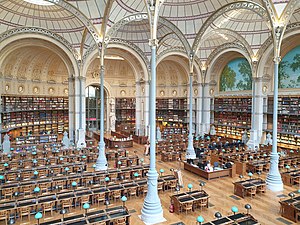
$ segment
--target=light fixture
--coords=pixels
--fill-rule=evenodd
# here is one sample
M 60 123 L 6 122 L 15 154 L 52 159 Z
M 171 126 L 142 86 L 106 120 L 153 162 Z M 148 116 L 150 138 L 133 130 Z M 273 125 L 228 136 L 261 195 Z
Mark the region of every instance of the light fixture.
M 50 6 L 55 4 L 52 3 L 47 1 L 41 0 L 23 0 L 26 2 L 37 5 Z

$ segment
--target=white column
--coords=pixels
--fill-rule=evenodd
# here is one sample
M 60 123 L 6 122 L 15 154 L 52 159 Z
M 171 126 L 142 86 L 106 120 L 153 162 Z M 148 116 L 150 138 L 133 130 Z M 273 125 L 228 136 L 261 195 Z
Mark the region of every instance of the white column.
M 145 82 L 145 86 L 144 99 L 143 97 L 144 101 L 144 113 L 143 115 L 145 127 L 145 136 L 150 136 L 149 130 L 150 132 L 149 121 L 149 89 L 150 91 L 149 86 L 150 82 L 148 81 Z
M 201 85 L 199 84 L 197 84 L 197 88 L 198 92 L 197 96 L 195 96 L 196 106 L 195 111 L 196 115 L 195 119 L 196 127 L 196 132 L 195 130 L 196 136 L 201 135 L 201 95 L 202 97 L 201 92 Z
M 139 136 L 142 134 L 141 127 L 141 122 L 142 114 L 141 116 L 142 110 L 141 105 L 142 107 L 141 101 L 142 103 L 142 97 L 141 84 L 138 80 L 138 82 L 136 82 L 136 96 L 135 119 L 135 134 Z
M 77 129 L 77 139 L 76 146 L 79 147 L 86 147 L 85 135 L 86 125 L 86 116 L 85 107 L 86 109 L 85 102 L 85 88 L 86 78 L 81 76 L 79 77 L 78 78 L 78 87 L 79 85 L 78 95 L 75 96 L 76 101 L 75 99 L 76 104 L 78 101 L 79 114 L 76 113 L 76 119 L 78 119 L 79 126 Z M 75 86 L 77 83 L 75 79 L 75 81 Z
M 210 129 L 210 98 L 211 100 L 209 93 L 209 85 L 206 83 L 202 84 L 201 85 L 201 110 L 200 108 L 201 116 L 201 129 L 200 133 L 201 135 L 208 134 Z
M 69 117 L 69 138 L 74 144 L 75 142 L 75 106 L 74 102 L 75 96 L 74 77 L 69 77 L 68 81 L 68 99 Z

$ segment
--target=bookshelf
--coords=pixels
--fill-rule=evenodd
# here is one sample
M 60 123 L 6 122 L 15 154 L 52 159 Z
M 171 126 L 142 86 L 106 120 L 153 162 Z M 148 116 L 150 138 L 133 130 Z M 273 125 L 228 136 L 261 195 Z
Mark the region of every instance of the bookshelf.
M 29 145 L 36 145 L 41 144 L 54 143 L 58 141 L 58 135 L 56 134 L 46 134 L 42 135 L 33 135 L 23 136 L 19 136 L 14 139 L 16 140 L 12 142 L 12 145 L 20 146 L 24 145 L 28 146 Z
M 231 97 L 225 98 L 215 98 L 211 104 L 213 112 L 213 116 L 212 121 L 216 128 L 217 135 L 230 138 L 237 139 L 241 139 L 242 135 L 245 130 L 251 130 L 251 121 L 252 97 Z
M 287 148 L 295 150 L 300 148 L 300 96 L 279 96 L 278 99 L 278 133 L 277 137 L 278 143 L 278 147 Z M 273 97 L 268 97 L 266 113 L 267 119 L 266 127 L 265 131 L 272 133 L 273 115 L 273 103 L 274 105 Z
M 121 132 L 121 131 L 125 131 L 129 133 L 130 134 L 134 134 L 135 130 L 136 103 L 136 99 L 134 98 L 116 98 L 116 105 L 115 103 L 116 111 L 116 131 Z
M 188 116 L 188 109 L 187 98 L 158 98 L 156 101 L 156 118 L 157 124 L 161 129 L 162 134 L 162 138 L 171 134 L 184 134 L 187 132 Z
M 49 133 L 62 134 L 66 130 L 68 130 L 68 97 L 47 97 L 25 96 L 1 96 L 2 100 L 3 110 L 1 114 L 2 118 L 3 132 L 10 132 L 14 138 L 23 135 L 32 134 Z

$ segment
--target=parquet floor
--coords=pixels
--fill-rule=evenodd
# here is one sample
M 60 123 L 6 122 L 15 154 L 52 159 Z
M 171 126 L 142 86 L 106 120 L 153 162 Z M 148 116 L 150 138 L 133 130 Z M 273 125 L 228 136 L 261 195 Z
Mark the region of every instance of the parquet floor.
M 276 197 L 283 194 L 288 195 L 289 192 L 294 191 L 299 188 L 285 186 L 283 192 L 277 193 L 268 191 L 264 194 L 255 196 L 252 200 L 250 197 L 244 199 L 240 198 L 237 200 L 232 198 L 233 192 L 233 182 L 239 179 L 238 177 L 234 178 L 224 178 L 207 181 L 197 175 L 191 173 L 183 170 L 183 165 L 181 165 L 183 174 L 184 186 L 183 190 L 187 192 L 187 184 L 192 183 L 194 188 L 199 188 L 199 179 L 206 182 L 204 189 L 210 196 L 209 202 L 210 207 L 201 211 L 198 208 L 196 211 L 187 214 L 183 213 L 179 215 L 174 213 L 169 213 L 170 196 L 174 192 L 163 192 L 159 194 L 163 209 L 165 219 L 168 220 L 160 225 L 170 225 L 178 222 L 182 222 L 187 225 L 195 225 L 197 216 L 202 215 L 206 221 L 214 220 L 214 213 L 218 211 L 223 215 L 231 215 L 231 206 L 237 206 L 240 212 L 246 212 L 244 205 L 248 203 L 252 205 L 252 210 L 249 212 L 263 225 L 282 225 L 286 224 L 276 219 L 281 218 L 279 213 L 280 205 L 279 203 L 280 197 Z M 143 203 L 143 199 L 140 197 L 133 198 L 126 201 L 126 206 L 131 210 L 135 210 L 131 216 L 131 225 L 142 225 L 143 223 L 139 218 Z M 160 156 L 157 156 L 157 170 L 164 169 L 166 174 L 170 174 L 170 168 L 179 168 L 179 162 L 164 162 L 160 161 Z M 140 157 L 145 159 L 145 163 L 149 163 L 149 156 L 143 156 L 144 146 L 136 144 L 134 144 L 134 147 L 128 150 L 133 154 L 133 150 L 137 150 L 137 153 Z M 18 218 L 16 225 L 20 225 L 37 224 L 33 216 L 31 218 L 31 222 L 25 221 L 20 222 Z M 47 214 L 46 218 L 41 219 L 41 222 L 51 219 L 50 214 Z M 79 209 L 75 209 L 72 213 L 84 212 Z M 120 202 L 112 203 L 111 206 L 123 204 Z M 54 217 L 60 217 L 59 213 L 54 213 Z M 96 210 L 95 205 L 89 210 Z M 291 221 L 285 220 L 291 224 L 296 224 Z M 267 175 L 263 173 L 263 178 Z

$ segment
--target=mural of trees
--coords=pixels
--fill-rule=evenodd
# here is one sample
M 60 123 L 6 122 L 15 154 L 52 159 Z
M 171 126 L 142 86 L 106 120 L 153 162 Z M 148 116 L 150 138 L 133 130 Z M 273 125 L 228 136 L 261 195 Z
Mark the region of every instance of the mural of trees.
M 279 88 L 300 88 L 300 46 L 298 46 L 286 54 L 282 60 L 279 65 L 279 78 L 278 76 L 279 82 Z
M 236 78 L 236 73 L 227 65 L 226 65 L 221 75 L 220 86 L 220 91 L 232 90 L 235 84 Z
M 251 90 L 252 88 L 252 76 L 251 67 L 247 60 L 244 58 L 236 58 L 228 63 L 223 70 L 221 75 L 220 78 L 220 91 L 232 91 Z

